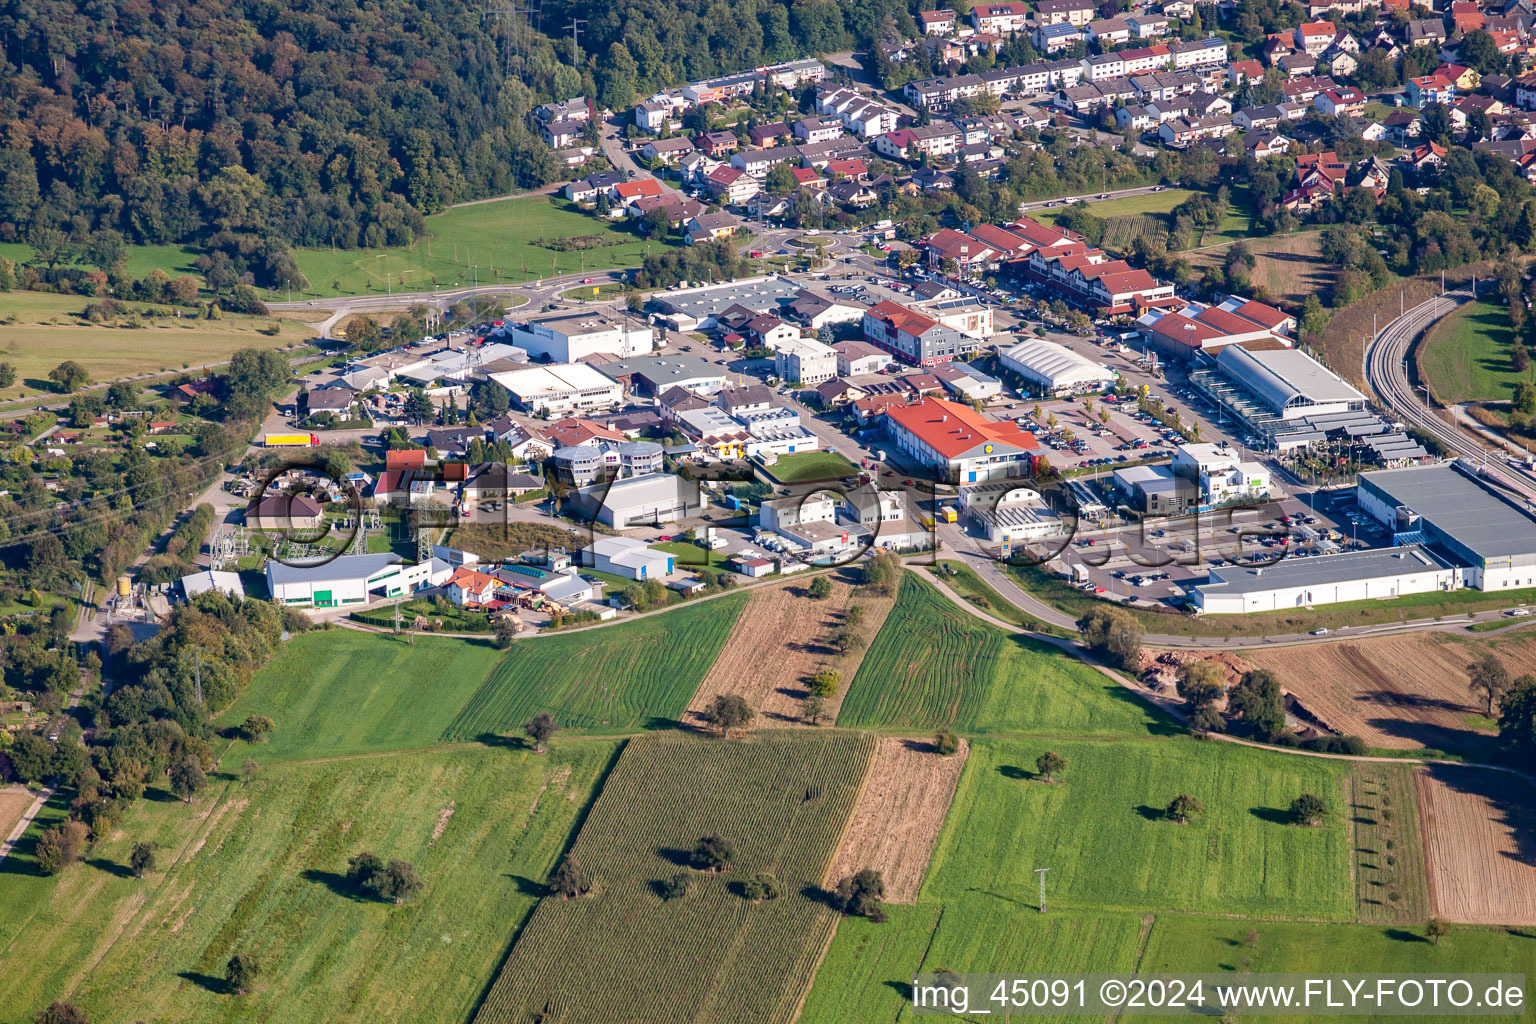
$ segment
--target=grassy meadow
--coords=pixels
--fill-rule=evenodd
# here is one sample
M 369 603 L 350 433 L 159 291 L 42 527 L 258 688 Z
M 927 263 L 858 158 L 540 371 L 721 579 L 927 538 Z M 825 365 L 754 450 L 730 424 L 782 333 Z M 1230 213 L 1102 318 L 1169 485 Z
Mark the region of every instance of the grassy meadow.
M 538 712 L 550 712 L 561 727 L 598 732 L 632 732 L 638 729 L 675 725 L 722 646 L 747 598 L 731 596 L 680 608 L 636 622 L 516 643 L 442 732 L 445 740 L 472 740 L 482 735 L 512 732 Z
M 278 348 L 310 342 L 316 335 L 303 324 L 274 318 L 226 314 L 219 321 L 170 316 L 124 319 L 111 323 L 91 323 L 81 315 L 91 299 L 80 296 L 23 291 L 0 292 L 0 359 L 17 368 L 17 383 L 0 391 L 0 400 L 54 393 L 46 374 L 67 357 L 84 365 L 96 383 L 151 373 L 180 371 L 184 368 L 224 361 L 241 348 Z M 169 310 L 140 303 L 126 303 L 129 309 Z
M 1529 370 L 1524 374 L 1515 373 L 1512 363 L 1512 351 L 1516 336 L 1505 307 L 1486 301 L 1477 301 L 1453 313 L 1432 330 L 1416 349 L 1419 373 L 1441 403 L 1458 403 L 1470 401 L 1508 401 L 1512 396 L 1515 383 L 1521 380 L 1536 381 L 1536 374 Z
M 437 743 L 459 709 L 474 695 L 502 656 L 490 642 L 420 637 L 411 645 L 399 638 L 348 630 L 327 630 L 298 635 L 285 644 L 230 708 L 220 716 L 218 725 L 236 725 L 250 715 L 270 716 L 278 725 L 266 743 L 234 742 L 224 760 L 227 768 L 249 757 L 263 763 L 426 747 Z
M 35 877 L 25 851 L 0 868 L 0 978 L 0 1020 L 28 1020 L 51 999 L 68 998 L 97 1021 L 401 1021 L 463 1024 L 479 998 L 614 754 L 612 742 L 583 741 L 543 754 L 480 747 L 264 769 L 249 785 L 219 777 L 189 806 L 158 790 L 134 804 L 118 832 L 58 880 Z M 425 888 L 405 906 L 380 903 L 351 892 L 343 877 L 348 857 L 363 849 L 414 862 Z M 224 964 L 235 951 L 256 957 L 262 974 L 250 994 L 236 998 L 223 989 Z M 155 842 L 157 869 L 141 881 L 123 867 L 133 841 Z

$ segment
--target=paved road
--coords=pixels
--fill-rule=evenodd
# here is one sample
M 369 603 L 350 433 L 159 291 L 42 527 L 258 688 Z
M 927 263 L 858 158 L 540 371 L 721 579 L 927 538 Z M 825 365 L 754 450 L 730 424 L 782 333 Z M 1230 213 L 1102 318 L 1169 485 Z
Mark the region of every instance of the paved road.
M 1021 212 L 1044 209 L 1048 207 L 1072 204 L 1080 200 L 1090 203 L 1103 199 L 1114 199 L 1133 196 L 1148 195 L 1167 190 L 1164 186 L 1157 185 L 1116 190 L 1099 193 L 1089 193 L 1046 200 L 1025 202 L 1019 208 Z

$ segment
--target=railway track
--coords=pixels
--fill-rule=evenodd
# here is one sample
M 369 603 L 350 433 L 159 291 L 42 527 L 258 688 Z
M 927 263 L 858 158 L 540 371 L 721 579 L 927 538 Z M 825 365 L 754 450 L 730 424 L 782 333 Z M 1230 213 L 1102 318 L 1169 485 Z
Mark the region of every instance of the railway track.
M 1428 328 L 1475 297 L 1471 290 L 1448 291 L 1409 310 L 1380 331 L 1367 350 L 1364 370 L 1368 383 L 1391 413 L 1441 442 L 1447 449 L 1478 464 L 1485 480 L 1528 503 L 1536 505 L 1536 480 L 1510 464 L 1506 452 L 1488 449 L 1479 441 L 1438 416 L 1409 378 L 1407 360 L 1412 343 Z

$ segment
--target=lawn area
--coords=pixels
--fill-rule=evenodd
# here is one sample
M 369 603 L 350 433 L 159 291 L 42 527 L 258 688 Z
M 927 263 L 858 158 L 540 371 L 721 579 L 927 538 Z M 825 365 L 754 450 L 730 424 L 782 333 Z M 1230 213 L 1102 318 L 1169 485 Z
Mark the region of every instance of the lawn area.
M 834 481 L 857 474 L 858 470 L 851 462 L 836 451 L 810 451 L 779 456 L 777 463 L 767 469 L 768 473 L 781 483 L 797 483 L 817 481 Z
M 1448 404 L 1470 401 L 1508 401 L 1512 396 L 1515 382 L 1536 380 L 1536 375 L 1529 370 L 1524 374 L 1514 372 L 1511 356 L 1516 335 L 1505 308 L 1486 301 L 1479 301 L 1463 307 L 1440 322 L 1417 347 L 1416 358 L 1420 377 L 1429 385 L 1439 401 Z
M 730 743 L 673 733 L 630 740 L 571 849 L 571 855 L 594 879 L 594 893 L 576 900 L 550 896 L 539 903 L 475 1019 L 478 1024 L 511 1024 L 537 1019 L 544 1007 L 559 1007 L 555 1019 L 586 1022 L 621 1021 L 787 1022 L 836 923 L 836 913 L 812 894 L 820 886 L 874 753 L 874 737 L 870 734 L 804 730 L 763 730 Z M 696 875 L 686 894 L 663 900 L 658 885 L 676 874 L 701 836 L 719 833 L 736 845 L 728 873 Z M 740 883 L 761 871 L 775 875 L 783 889 L 781 898 L 754 904 L 740 895 Z
M 1084 200 L 1089 212 L 1103 220 L 1119 216 L 1135 216 L 1143 214 L 1166 214 L 1195 194 L 1193 190 L 1169 187 L 1162 192 L 1100 200 L 1092 198 Z M 1056 208 L 1030 211 L 1026 216 L 1044 223 L 1054 224 L 1066 214 L 1070 207 L 1061 206 Z
M 0 401 L 53 392 L 45 375 L 67 357 L 84 365 L 96 383 L 149 373 L 179 371 L 186 367 L 222 361 L 241 348 L 279 348 L 312 341 L 314 332 L 298 322 L 230 314 L 217 321 L 185 317 L 133 318 L 134 328 L 116 324 L 92 324 L 80 315 L 92 300 L 80 296 L 24 291 L 0 292 L 0 358 L 17 368 L 17 384 L 0 390 Z M 127 303 L 128 308 L 168 310 L 139 303 Z M 276 325 L 277 334 L 264 333 Z
M 425 219 L 429 236 L 405 247 L 365 250 L 296 249 L 294 258 L 312 285 L 303 297 L 310 298 L 347 294 L 385 293 L 387 289 L 413 291 L 502 282 L 512 286 L 559 274 L 633 267 L 642 263 L 647 243 L 632 231 L 615 228 L 610 222 L 556 197 L 532 196 L 452 209 Z M 581 251 L 562 252 L 533 244 L 537 241 L 594 235 L 613 243 Z M 662 243 L 652 243 L 659 252 Z
M 1237 238 L 1245 241 L 1257 260 L 1250 273 L 1251 282 L 1278 299 L 1299 304 L 1310 294 L 1325 295 L 1332 287 L 1334 271 L 1319 255 L 1321 232 L 1303 231 L 1288 235 L 1269 237 L 1249 237 L 1245 223 L 1237 232 Z M 1213 270 L 1219 275 L 1234 238 L 1209 236 L 1204 247 L 1188 252 L 1188 258 L 1194 269 Z M 1222 236 L 1228 233 L 1228 224 L 1223 221 Z
M 561 728 L 611 733 L 675 725 L 733 627 L 747 598 L 743 594 L 688 604 L 632 623 L 517 642 L 441 732 L 444 740 L 472 740 L 482 735 L 512 732 L 540 711 L 552 713 Z
M 395 637 L 340 628 L 299 635 L 280 647 L 275 658 L 259 672 L 241 696 L 218 719 L 219 726 L 235 725 L 251 714 L 270 716 L 277 725 L 268 742 L 251 745 L 237 740 L 224 760 L 227 769 L 250 757 L 262 763 L 430 746 L 438 742 L 457 711 L 475 694 L 502 656 L 489 642 L 419 636 L 413 645 Z
M 1353 919 L 1356 902 L 1351 881 L 1348 764 L 1320 759 L 1283 756 L 1233 745 L 1181 738 L 1143 742 L 975 740 L 922 894 L 923 902 L 951 900 L 983 888 L 994 896 L 1030 903 L 1038 898 L 1036 866 L 1050 865 L 1051 902 L 1070 908 L 1260 914 Z M 1303 791 L 1321 795 L 1333 812 L 1324 825 L 1305 829 L 1286 822 L 1287 807 Z M 1163 811 L 1175 795 L 1191 793 L 1207 805 L 1207 817 L 1184 826 L 1162 819 Z M 1068 761 L 1062 781 L 1047 783 L 1034 779 L 1034 760 L 1047 749 L 1054 749 Z
M 614 754 L 612 742 L 557 743 L 548 755 L 482 747 L 266 769 L 249 784 L 218 779 L 190 806 L 157 789 L 133 805 L 118 833 L 57 879 L 18 873 L 31 867 L 29 856 L 8 858 L 0 875 L 0 977 L 0 1020 L 28 1020 L 52 999 L 69 999 L 97 1021 L 403 1021 L 459 1024 L 468 1019 Z M 343 879 L 347 858 L 364 849 L 413 862 L 425 887 L 407 906 L 396 906 L 354 896 Z M 223 991 L 224 964 L 235 951 L 254 956 L 261 966 L 260 981 L 238 1001 Z M 158 868 L 141 881 L 123 867 L 134 841 L 154 841 Z
M 156 268 L 162 269 L 172 278 L 185 274 L 195 277 L 202 283 L 202 275 L 195 263 L 200 251 L 193 247 L 170 245 L 127 245 L 124 251 L 124 269 L 128 276 L 134 279 L 143 278 Z M 33 249 L 25 243 L 0 243 L 0 257 L 8 258 L 18 263 L 30 262 L 33 258 Z M 87 264 L 77 263 L 83 267 Z
M 902 582 L 898 600 L 865 657 L 843 703 L 838 721 L 841 726 L 927 730 L 947 725 L 968 733 L 1028 733 L 1048 735 L 1118 735 L 1142 737 L 1171 728 L 1159 715 L 1095 669 L 1045 643 L 998 630 L 965 613 L 930 586 L 909 574 Z

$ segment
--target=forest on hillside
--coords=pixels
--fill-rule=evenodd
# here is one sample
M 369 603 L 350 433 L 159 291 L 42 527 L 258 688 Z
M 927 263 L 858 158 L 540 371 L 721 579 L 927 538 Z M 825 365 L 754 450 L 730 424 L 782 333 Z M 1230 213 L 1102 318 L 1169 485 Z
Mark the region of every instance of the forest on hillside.
M 422 229 L 422 218 L 448 204 L 546 184 L 561 172 L 529 121 L 538 103 L 586 94 L 617 110 L 657 87 L 820 51 L 849 48 L 859 38 L 911 22 L 903 0 L 741 0 L 626 0 L 598 9 L 585 4 L 554 5 L 531 17 L 510 3 L 470 4 L 435 0 L 0 0 L 0 241 L 27 241 L 44 252 L 103 233 L 127 243 L 200 244 L 227 263 L 221 268 L 264 286 L 295 277 L 288 246 L 354 247 L 409 243 Z M 573 17 L 585 19 L 577 51 L 564 25 Z

